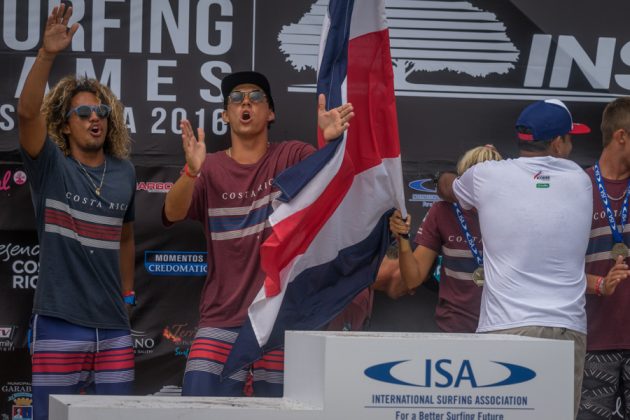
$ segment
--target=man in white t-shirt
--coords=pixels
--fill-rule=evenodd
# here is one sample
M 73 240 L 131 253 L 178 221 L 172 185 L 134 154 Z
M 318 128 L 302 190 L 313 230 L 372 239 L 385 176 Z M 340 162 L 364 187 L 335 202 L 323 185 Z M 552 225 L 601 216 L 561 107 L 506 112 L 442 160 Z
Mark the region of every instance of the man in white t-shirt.
M 592 215 L 592 186 L 589 178 L 580 166 L 566 158 L 572 150 L 571 134 L 584 134 L 591 131 L 587 126 L 573 123 L 570 112 L 560 100 L 552 99 L 531 104 L 521 114 L 516 123 L 520 158 L 501 161 L 489 161 L 473 166 L 458 179 L 452 174 L 444 174 L 439 178 L 438 192 L 446 201 L 458 201 L 464 209 L 478 209 L 484 252 L 484 267 L 485 281 L 477 332 L 505 333 L 545 338 L 572 340 L 575 344 L 574 402 L 577 415 L 583 371 L 586 337 L 585 290 L 586 284 L 584 268 Z

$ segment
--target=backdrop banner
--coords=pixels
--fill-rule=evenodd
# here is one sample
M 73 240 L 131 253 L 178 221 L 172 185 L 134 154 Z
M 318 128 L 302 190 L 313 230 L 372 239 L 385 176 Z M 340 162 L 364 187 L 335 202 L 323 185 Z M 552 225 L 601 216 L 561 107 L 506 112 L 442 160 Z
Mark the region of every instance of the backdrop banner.
M 233 71 L 256 69 L 269 77 L 276 107 L 276 119 L 270 132 L 272 142 L 298 138 L 316 145 L 316 104 L 315 86 L 319 35 L 328 0 L 153 0 L 74 0 L 72 21 L 81 23 L 70 48 L 57 57 L 49 83 L 53 84 L 66 74 L 83 74 L 106 83 L 125 104 L 125 115 L 133 141 L 132 159 L 137 171 L 136 223 L 136 290 L 139 303 L 131 317 L 137 361 L 136 394 L 178 394 L 188 350 L 195 332 L 198 302 L 207 267 L 203 234 L 200 225 L 186 222 L 166 229 L 160 219 L 165 194 L 178 177 L 184 162 L 179 121 L 187 117 L 194 126 L 204 126 L 209 152 L 229 147 L 228 127 L 222 122 L 221 78 Z M 626 28 L 630 5 L 625 1 L 592 2 L 525 0 L 406 1 L 386 0 L 394 72 L 406 199 L 415 232 L 430 205 L 438 199 L 431 179 L 436 170 L 452 169 L 463 151 L 491 142 L 506 157 L 517 156 L 514 122 L 522 109 L 533 100 L 554 97 L 566 101 L 576 121 L 587 123 L 594 132 L 575 139 L 572 159 L 584 167 L 592 165 L 601 152 L 600 119 L 605 103 L 630 91 L 630 37 Z M 38 274 L 38 248 L 28 182 L 18 151 L 17 124 L 17 99 L 36 56 L 47 14 L 60 1 L 30 0 L 3 0 L 0 11 L 0 283 L 0 420 L 11 419 L 16 406 L 30 407 L 30 366 L 27 338 L 33 294 Z M 432 315 L 437 293 L 422 287 L 416 296 L 394 301 L 381 294 L 375 301 L 372 328 L 383 330 L 435 331 Z

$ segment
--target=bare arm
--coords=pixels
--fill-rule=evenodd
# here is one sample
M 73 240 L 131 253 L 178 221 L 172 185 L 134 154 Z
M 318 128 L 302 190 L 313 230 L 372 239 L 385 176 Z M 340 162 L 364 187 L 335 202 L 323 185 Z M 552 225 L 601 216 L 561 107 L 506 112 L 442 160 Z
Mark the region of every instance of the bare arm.
M 438 255 L 436 252 L 424 246 L 420 245 L 412 253 L 409 240 L 400 238 L 399 260 L 401 277 L 406 285 L 409 289 L 415 289 L 427 280 L 430 274 L 430 270 Z
M 434 251 L 424 246 L 418 246 L 415 251 L 412 251 L 410 240 L 400 235 L 408 235 L 411 223 L 411 217 L 409 214 L 407 219 L 403 219 L 399 210 L 396 210 L 390 218 L 390 230 L 396 235 L 399 245 L 399 263 L 401 279 L 408 289 L 413 290 L 423 283 L 428 277 L 432 266 L 438 254 Z
M 455 173 L 445 172 L 440 174 L 437 185 L 437 192 L 439 197 L 446 201 L 453 203 L 458 201 L 454 193 L 453 188 L 453 184 L 457 176 Z
M 188 168 L 188 174 L 183 173 L 166 195 L 164 207 L 164 213 L 167 219 L 171 222 L 179 221 L 184 219 L 188 213 L 192 200 L 195 178 L 200 171 L 206 156 L 205 135 L 203 129 L 199 128 L 197 130 L 199 141 L 195 136 L 191 125 L 188 120 L 182 120 L 180 125 L 182 129 L 182 143 Z
M 70 44 L 71 40 L 79 25 L 74 23 L 68 30 L 67 25 L 72 13 L 72 8 L 65 9 L 65 4 L 53 8 L 47 20 L 44 33 L 43 44 L 27 77 L 18 102 L 18 119 L 19 123 L 18 132 L 20 144 L 29 156 L 36 158 L 42 150 L 46 135 L 46 122 L 41 110 L 46 84 L 56 55 Z
M 385 292 L 390 299 L 397 299 L 411 292 L 401 279 L 399 266 L 397 258 L 391 258 L 386 256 L 383 260 L 379 269 L 376 280 L 373 286 L 374 290 Z

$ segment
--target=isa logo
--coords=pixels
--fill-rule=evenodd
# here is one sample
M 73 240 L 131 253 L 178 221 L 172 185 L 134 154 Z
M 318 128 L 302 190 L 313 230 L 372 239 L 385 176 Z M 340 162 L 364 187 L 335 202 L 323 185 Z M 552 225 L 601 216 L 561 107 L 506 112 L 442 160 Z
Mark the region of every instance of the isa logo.
M 511 363 L 496 361 L 473 364 L 468 358 L 458 361 L 450 359 L 425 359 L 423 369 L 416 369 L 417 365 L 408 360 L 393 361 L 374 365 L 365 369 L 364 374 L 374 380 L 391 384 L 424 388 L 494 388 L 518 384 L 530 381 L 536 377 L 536 372 L 527 367 Z M 491 378 L 480 373 L 491 371 L 495 372 Z M 497 370 L 496 366 L 503 368 Z

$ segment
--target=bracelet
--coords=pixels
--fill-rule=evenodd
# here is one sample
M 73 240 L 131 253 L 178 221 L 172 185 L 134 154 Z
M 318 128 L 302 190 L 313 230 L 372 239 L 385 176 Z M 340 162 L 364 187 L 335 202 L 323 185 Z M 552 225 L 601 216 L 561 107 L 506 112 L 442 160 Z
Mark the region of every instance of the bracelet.
M 603 295 L 602 291 L 602 287 L 604 284 L 604 279 L 605 278 L 600 276 L 596 281 L 595 292 L 597 296 L 601 296 Z
M 135 291 L 131 290 L 133 291 L 128 291 L 123 293 L 123 297 L 124 303 L 128 305 L 135 306 L 136 304 L 136 300 Z
M 189 171 L 189 167 L 187 163 L 186 163 L 184 167 L 184 171 L 185 175 L 189 177 L 195 179 L 193 178 L 198 178 L 200 175 L 199 171 L 196 175 L 191 174 Z

